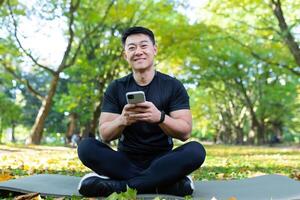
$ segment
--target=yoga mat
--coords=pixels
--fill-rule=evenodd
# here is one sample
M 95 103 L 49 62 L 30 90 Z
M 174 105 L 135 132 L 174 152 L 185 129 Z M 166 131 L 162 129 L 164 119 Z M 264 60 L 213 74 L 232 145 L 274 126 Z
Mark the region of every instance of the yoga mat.
M 195 190 L 192 197 L 197 200 L 210 200 L 214 198 L 218 200 L 226 200 L 234 196 L 238 200 L 300 200 L 300 182 L 281 175 L 266 175 L 239 180 L 226 180 L 222 181 L 218 180 L 214 181 L 195 181 Z M 0 195 L 8 191 L 24 193 L 30 193 L 34 192 L 39 193 L 43 196 L 51 196 L 55 197 L 70 196 L 80 196 L 77 190 L 77 186 L 81 178 L 72 176 L 48 174 L 41 174 L 39 175 L 35 175 L 22 178 L 9 180 L 4 182 L 0 182 Z M 151 200 L 158 196 L 167 200 L 171 200 L 176 199 L 180 200 L 185 198 L 168 195 L 146 194 L 138 195 L 138 199 Z

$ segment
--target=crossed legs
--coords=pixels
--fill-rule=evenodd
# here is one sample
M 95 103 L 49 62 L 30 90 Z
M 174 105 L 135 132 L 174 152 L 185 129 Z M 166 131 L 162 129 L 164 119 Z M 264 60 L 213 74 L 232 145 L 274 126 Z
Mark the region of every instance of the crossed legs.
M 129 158 L 126 154 L 113 150 L 107 145 L 93 138 L 89 138 L 82 141 L 81 142 L 78 147 L 78 155 L 83 164 L 98 174 L 107 176 L 112 179 L 126 181 L 126 183 L 129 187 L 134 188 L 140 193 L 145 193 L 151 191 L 155 191 L 156 186 L 157 187 L 169 185 L 176 182 L 200 167 L 204 161 L 206 153 L 204 148 L 200 143 L 194 142 L 190 142 L 183 145 L 152 160 L 147 168 L 142 168 L 136 165 L 134 161 Z

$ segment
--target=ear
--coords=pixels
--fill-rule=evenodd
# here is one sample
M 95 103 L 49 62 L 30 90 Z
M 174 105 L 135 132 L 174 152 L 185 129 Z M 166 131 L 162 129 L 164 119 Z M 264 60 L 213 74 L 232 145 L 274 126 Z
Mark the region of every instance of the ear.
M 157 45 L 155 43 L 154 48 L 154 55 L 156 55 L 158 51 Z
M 123 50 L 122 53 L 123 58 L 126 60 L 127 60 L 127 56 L 125 52 L 125 50 Z

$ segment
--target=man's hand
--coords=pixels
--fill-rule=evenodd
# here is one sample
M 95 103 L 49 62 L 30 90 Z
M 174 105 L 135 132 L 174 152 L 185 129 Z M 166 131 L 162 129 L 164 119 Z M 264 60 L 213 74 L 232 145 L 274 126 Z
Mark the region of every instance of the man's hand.
M 136 104 L 126 104 L 123 109 L 122 113 L 119 118 L 121 122 L 122 125 L 127 126 L 128 126 L 138 121 L 135 117 L 132 116 L 136 114 L 137 114 L 136 108 Z
M 132 117 L 132 115 L 136 114 L 136 110 L 135 112 L 136 105 L 132 104 L 128 104 L 124 106 L 124 107 L 121 114 L 112 113 L 104 112 L 101 113 L 99 123 L 99 127 L 101 135 L 101 139 L 104 141 L 108 142 L 119 137 L 122 133 L 124 129 L 125 128 L 138 121 L 135 117 Z
M 129 113 L 129 117 L 128 115 L 130 121 L 142 121 L 150 123 L 156 123 L 160 121 L 161 113 L 152 102 L 150 102 L 146 101 L 146 102 L 135 104 L 135 106 L 130 108 L 131 113 Z M 127 106 L 126 104 L 125 108 Z

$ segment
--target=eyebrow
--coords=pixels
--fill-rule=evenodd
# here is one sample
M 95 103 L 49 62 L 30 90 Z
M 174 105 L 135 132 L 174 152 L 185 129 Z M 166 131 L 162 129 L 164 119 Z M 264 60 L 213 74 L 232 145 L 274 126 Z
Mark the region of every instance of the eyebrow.
M 149 43 L 149 41 L 147 40 L 143 40 L 141 41 L 137 44 L 145 43 Z M 135 45 L 138 43 L 130 43 L 125 46 Z

